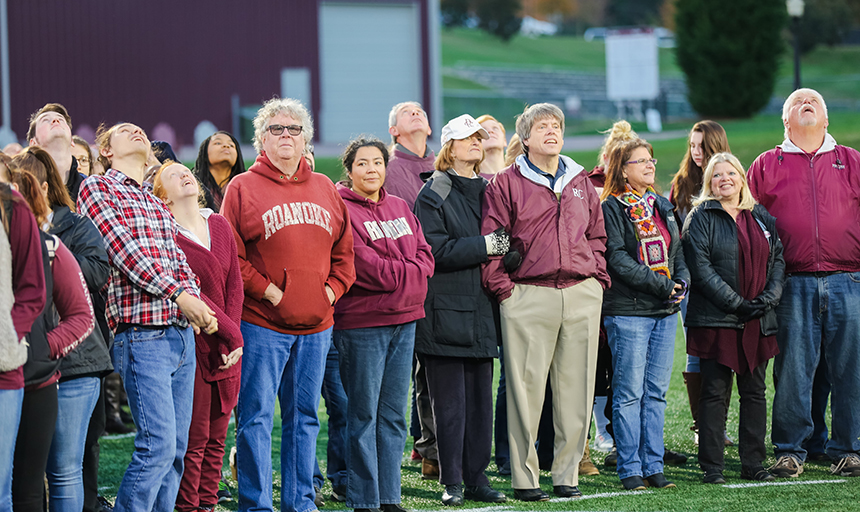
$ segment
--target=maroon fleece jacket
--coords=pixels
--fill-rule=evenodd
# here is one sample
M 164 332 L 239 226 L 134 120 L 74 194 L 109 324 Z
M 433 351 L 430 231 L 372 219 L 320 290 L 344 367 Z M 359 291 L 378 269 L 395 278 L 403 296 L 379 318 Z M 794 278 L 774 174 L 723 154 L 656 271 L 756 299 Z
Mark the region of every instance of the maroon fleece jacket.
M 263 151 L 247 172 L 236 176 L 230 183 L 220 211 L 234 229 L 245 294 L 242 319 L 252 324 L 286 334 L 301 335 L 320 332 L 332 326 L 334 306 L 330 304 L 324 286 L 328 285 L 335 294 L 335 301 L 345 294 L 356 278 L 353 260 L 353 239 L 348 212 L 329 177 L 311 171 L 303 158 L 296 172 L 290 179 L 274 166 Z M 285 293 L 277 307 L 262 298 L 270 282 Z
M 348 209 L 354 237 L 356 280 L 354 285 L 335 307 L 335 330 L 395 325 L 410 322 L 424 317 L 424 302 L 426 297 L 429 277 L 433 274 L 434 262 L 430 247 L 426 241 L 419 223 L 404 200 L 380 190 L 379 200 L 374 202 L 354 192 L 342 184 L 337 184 L 338 190 Z

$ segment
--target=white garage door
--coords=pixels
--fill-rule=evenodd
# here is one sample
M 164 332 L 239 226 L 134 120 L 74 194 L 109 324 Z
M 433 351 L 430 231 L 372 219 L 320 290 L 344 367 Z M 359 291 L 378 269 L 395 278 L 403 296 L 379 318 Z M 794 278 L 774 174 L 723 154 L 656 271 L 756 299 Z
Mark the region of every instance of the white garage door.
M 325 143 L 342 143 L 361 133 L 371 133 L 388 142 L 388 112 L 395 103 L 410 100 L 421 101 L 421 38 L 419 9 L 416 4 L 366 4 L 322 2 L 320 8 L 320 25 L 321 129 L 320 140 Z

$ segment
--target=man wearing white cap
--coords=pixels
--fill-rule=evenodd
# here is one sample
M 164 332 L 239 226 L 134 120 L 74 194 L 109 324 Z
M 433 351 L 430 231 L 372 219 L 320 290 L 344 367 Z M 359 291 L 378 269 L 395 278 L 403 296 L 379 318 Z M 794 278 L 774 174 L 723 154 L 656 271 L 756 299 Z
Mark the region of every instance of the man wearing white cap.
M 498 305 L 481 287 L 481 264 L 487 262 L 489 257 L 504 255 L 509 248 L 509 236 L 501 230 L 481 236 L 481 206 L 487 184 L 486 180 L 478 175 L 484 156 L 482 140 L 488 138 L 487 132 L 468 114 L 450 121 L 442 130 L 442 147 L 435 163 L 435 170 L 417 195 L 414 210 L 435 259 L 434 275 L 430 278 L 425 304 L 425 317 L 416 324 L 415 352 L 420 355 L 425 368 L 435 424 L 441 485 L 445 486 L 442 503 L 451 506 L 463 505 L 464 499 L 497 503 L 507 500 L 503 494 L 492 489 L 484 472 L 490 461 L 493 417 L 492 400 L 493 359 L 498 356 Z
M 603 292 L 610 284 L 604 256 L 606 236 L 599 198 L 581 166 L 560 153 L 563 146 L 564 116 L 558 107 L 543 102 L 529 107 L 517 118 L 516 129 L 525 151 L 512 166 L 498 173 L 487 189 L 483 209 L 482 233 L 492 233 L 501 228 L 511 234 L 511 250 L 521 254 L 521 264 L 514 268 L 495 256 L 482 266 L 483 287 L 500 303 L 501 331 L 504 344 L 512 483 L 516 498 L 525 501 L 545 501 L 550 497 L 539 488 L 539 466 L 535 443 L 548 376 L 553 392 L 553 414 L 555 430 L 554 460 L 552 467 L 553 488 L 556 495 L 562 497 L 578 497 L 578 465 L 585 449 L 593 397 L 600 315 Z

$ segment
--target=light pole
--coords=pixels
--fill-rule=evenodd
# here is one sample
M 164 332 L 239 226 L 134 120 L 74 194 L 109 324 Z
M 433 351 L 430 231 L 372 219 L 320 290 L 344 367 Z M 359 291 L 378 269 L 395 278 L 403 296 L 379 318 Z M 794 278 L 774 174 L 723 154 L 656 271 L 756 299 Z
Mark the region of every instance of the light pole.
M 804 0 L 786 0 L 786 5 L 788 13 L 792 20 L 794 59 L 794 90 L 801 88 L 800 69 L 800 47 L 799 43 L 800 35 L 800 20 L 804 12 Z

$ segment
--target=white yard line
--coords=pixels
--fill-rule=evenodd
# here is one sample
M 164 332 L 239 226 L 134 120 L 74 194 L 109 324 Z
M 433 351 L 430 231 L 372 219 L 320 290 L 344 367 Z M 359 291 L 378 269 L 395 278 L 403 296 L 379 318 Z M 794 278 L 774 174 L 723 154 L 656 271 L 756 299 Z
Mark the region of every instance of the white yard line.
M 803 485 L 818 484 L 844 483 L 847 480 L 812 480 L 810 481 L 792 481 L 770 482 L 735 484 L 723 485 L 724 488 L 733 488 L 731 489 L 773 486 Z

